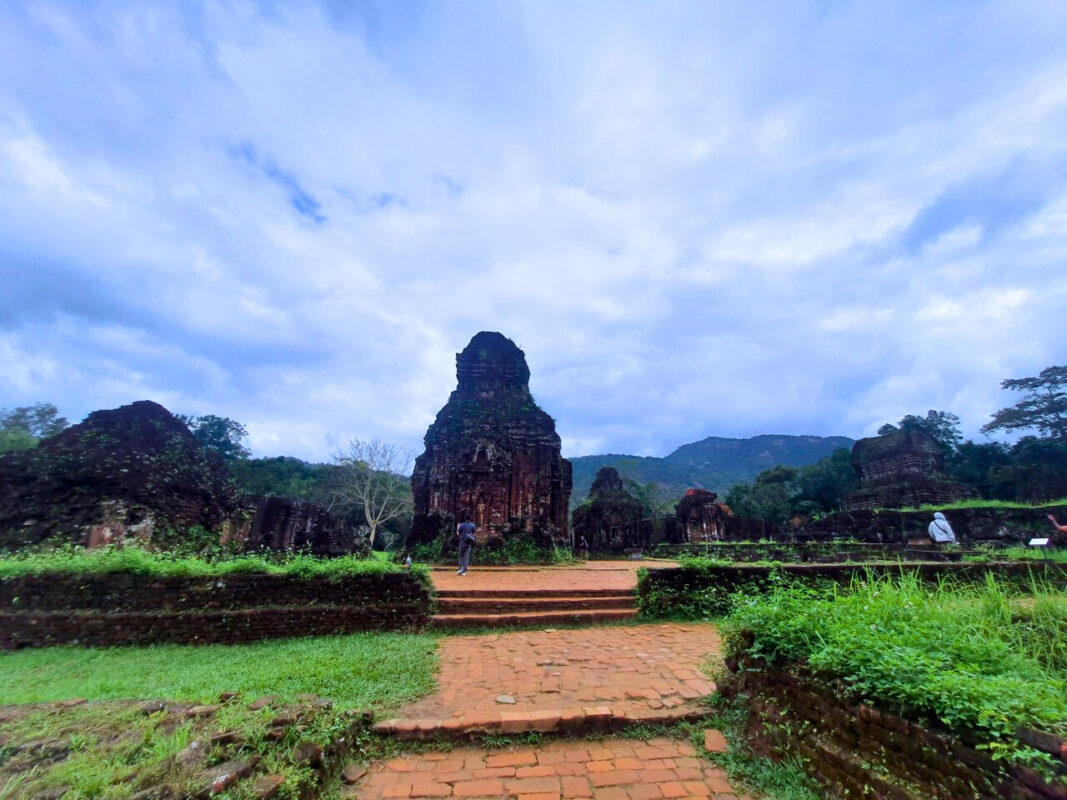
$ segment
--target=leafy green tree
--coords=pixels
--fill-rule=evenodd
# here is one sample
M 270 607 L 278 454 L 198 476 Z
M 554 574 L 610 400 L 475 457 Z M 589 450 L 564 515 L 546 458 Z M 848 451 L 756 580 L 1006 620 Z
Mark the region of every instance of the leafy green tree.
M 1034 502 L 1067 496 L 1067 444 L 1052 439 L 1029 436 L 1018 441 L 1010 450 L 1011 464 L 1004 466 L 995 466 L 990 471 L 990 477 L 1000 491 L 1007 495 L 1007 499 Z
M 728 493 L 724 502 L 739 516 L 763 519 L 780 524 L 790 517 L 793 510 L 792 498 L 797 472 L 795 468 L 779 465 L 759 473 L 752 484 L 735 484 Z
M 216 452 L 229 462 L 250 457 L 251 453 L 246 445 L 248 434 L 244 425 L 230 418 L 213 415 L 205 415 L 197 417 L 180 414 L 176 417 L 186 424 L 195 437 L 207 448 Z
M 1005 480 L 1003 469 L 1011 465 L 1011 457 L 1008 445 L 997 442 L 976 443 L 968 439 L 960 444 L 956 452 L 948 461 L 949 476 L 954 480 L 972 487 L 985 499 L 1014 499 L 1014 493 L 1010 480 Z
M 858 485 L 858 478 L 852 466 L 851 451 L 847 448 L 839 448 L 830 455 L 813 464 L 803 467 L 798 470 L 795 482 L 796 490 L 792 499 L 795 512 L 800 513 L 827 512 L 839 509 L 845 496 L 855 491 Z
M 983 426 L 982 431 L 988 433 L 1000 430 L 1037 430 L 1043 437 L 1067 444 L 1067 366 L 1051 366 L 1042 370 L 1037 377 L 1004 380 L 1001 384 L 1002 389 L 1025 392 L 1023 398 L 1014 405 L 995 412 L 990 422 Z
M 641 504 L 645 518 L 650 519 L 661 516 L 669 516 L 674 514 L 674 506 L 677 500 L 664 486 L 655 482 L 641 483 L 631 478 L 625 477 L 623 481 L 626 491 Z
M 929 410 L 925 417 L 909 414 L 904 416 L 897 425 L 887 423 L 878 429 L 877 434 L 881 436 L 903 430 L 921 430 L 932 436 L 941 446 L 948 453 L 954 452 L 962 441 L 962 436 L 959 429 L 960 421 L 957 416 L 949 412 Z
M 279 456 L 273 458 L 241 459 L 231 462 L 230 471 L 241 491 L 250 495 L 275 496 L 315 502 L 321 501 L 327 494 L 327 465 L 308 463 L 293 457 Z
M 50 403 L 38 403 L 31 406 L 17 407 L 11 410 L 6 409 L 0 410 L 0 452 L 29 449 L 35 447 L 38 441 L 57 434 L 69 426 L 68 420 L 60 415 L 56 406 Z

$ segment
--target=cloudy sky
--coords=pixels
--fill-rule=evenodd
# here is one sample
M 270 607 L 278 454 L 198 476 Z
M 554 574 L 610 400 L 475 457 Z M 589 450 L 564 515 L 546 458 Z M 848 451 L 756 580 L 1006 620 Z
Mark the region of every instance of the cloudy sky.
M 478 330 L 501 330 L 527 352 L 535 398 L 557 421 L 566 456 L 614 451 L 658 455 L 698 438 L 776 433 L 864 436 L 906 414 L 941 408 L 958 414 L 969 436 L 1013 398 L 998 383 L 1067 361 L 1067 2 L 983 2 L 540 2 L 66 2 L 10 0 L 0 13 L 0 407 L 51 400 L 70 418 L 147 397 L 183 413 L 228 415 L 247 424 L 254 453 L 323 459 L 349 437 L 379 437 L 415 447 L 455 384 L 454 356 Z

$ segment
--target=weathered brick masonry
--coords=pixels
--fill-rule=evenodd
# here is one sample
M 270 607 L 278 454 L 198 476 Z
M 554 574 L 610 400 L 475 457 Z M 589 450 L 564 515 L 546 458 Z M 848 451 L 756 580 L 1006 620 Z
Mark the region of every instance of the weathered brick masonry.
M 95 575 L 33 575 L 0 580 L 0 647 L 7 649 L 64 644 L 99 646 L 169 642 L 183 643 L 246 642 L 264 639 L 418 627 L 426 623 L 433 607 L 429 588 L 411 574 L 358 575 L 337 579 L 248 574 L 207 577 L 162 578 L 123 573 Z
M 728 665 L 736 671 L 718 689 L 728 696 L 744 696 L 751 711 L 750 740 L 757 752 L 800 755 L 806 770 L 834 797 L 859 797 L 901 800 L 1000 798 L 1007 800 L 1062 800 L 1067 797 L 1067 767 L 1061 764 L 1067 757 L 1067 739 L 1038 731 L 1023 730 L 1018 734 L 1022 742 L 1061 760 L 1060 779 L 1049 782 L 1027 767 L 996 762 L 969 742 L 904 717 L 849 700 L 849 687 L 843 681 L 823 682 L 802 667 L 772 670 L 759 669 L 759 663 L 747 661 L 748 670 L 740 670 L 733 660 Z

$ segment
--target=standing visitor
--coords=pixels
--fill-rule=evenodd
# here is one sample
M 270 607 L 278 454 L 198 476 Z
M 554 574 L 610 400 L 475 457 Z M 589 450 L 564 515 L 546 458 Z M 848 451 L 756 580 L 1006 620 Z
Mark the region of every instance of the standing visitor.
M 469 514 L 465 514 L 462 521 L 457 526 L 457 534 L 459 538 L 459 567 L 457 575 L 465 575 L 468 569 L 470 560 L 471 550 L 475 540 L 475 532 L 476 528 L 473 522 L 471 522 Z
M 928 528 L 928 533 L 931 539 L 936 543 L 956 543 L 956 538 L 953 529 L 942 512 L 936 512 L 933 519 Z

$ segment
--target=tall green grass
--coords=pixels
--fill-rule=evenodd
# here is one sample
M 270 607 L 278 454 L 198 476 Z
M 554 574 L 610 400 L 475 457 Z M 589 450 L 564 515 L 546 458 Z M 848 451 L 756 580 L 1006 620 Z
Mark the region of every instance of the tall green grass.
M 863 699 L 936 719 L 952 731 L 977 735 L 994 754 L 1019 757 L 1021 750 L 1013 734 L 1024 725 L 1067 735 L 1067 596 L 1037 583 L 1024 595 L 990 575 L 984 584 L 943 584 L 932 588 L 921 583 L 915 575 L 906 573 L 899 576 L 865 579 L 844 590 L 782 587 L 763 597 L 738 597 L 724 625 L 728 652 L 736 654 L 752 636 L 751 652 L 778 666 L 805 661 L 820 674 L 845 678 Z
M 17 553 L 0 558 L 0 579 L 25 575 L 125 573 L 161 577 L 196 577 L 246 573 L 285 575 L 302 578 L 341 578 L 349 576 L 394 573 L 401 571 L 399 565 L 380 559 L 364 559 L 353 556 L 323 558 L 301 553 L 278 555 L 258 554 L 240 555 L 218 560 L 194 556 L 152 551 L 137 547 L 85 549 L 65 547 L 53 550 Z M 428 580 L 428 569 L 417 566 L 412 570 Z

